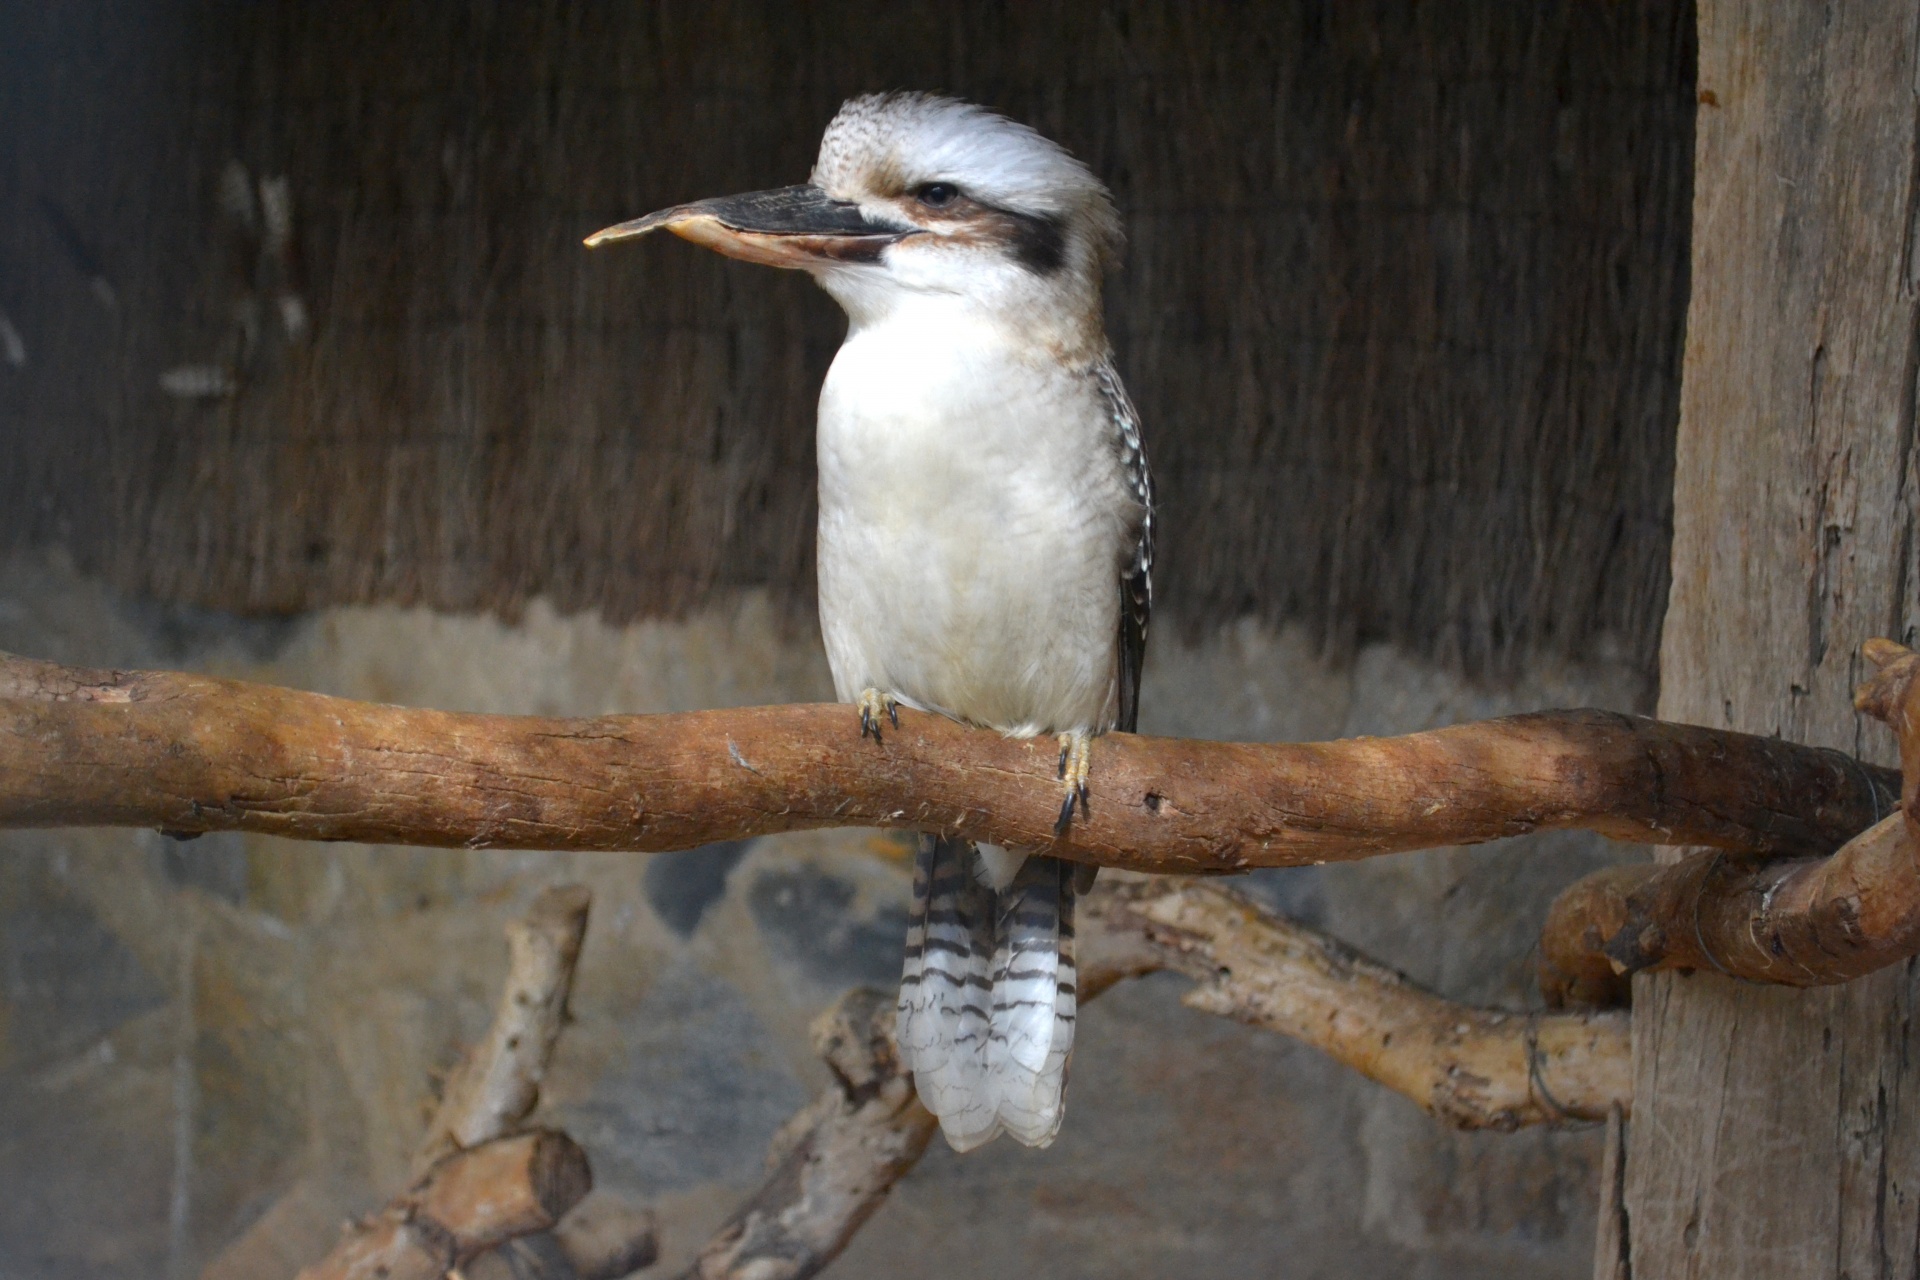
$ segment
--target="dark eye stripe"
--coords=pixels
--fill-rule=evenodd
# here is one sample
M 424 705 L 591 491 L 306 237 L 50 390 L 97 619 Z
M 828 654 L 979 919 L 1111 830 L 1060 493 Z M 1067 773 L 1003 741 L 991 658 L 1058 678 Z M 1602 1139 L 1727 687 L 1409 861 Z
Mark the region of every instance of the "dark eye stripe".
M 1042 276 L 1049 275 L 1061 269 L 1066 260 L 1066 239 L 1064 226 L 1059 220 L 1039 215 L 1001 210 L 1002 215 L 1013 223 L 1012 247 L 1015 257 L 1024 267 Z

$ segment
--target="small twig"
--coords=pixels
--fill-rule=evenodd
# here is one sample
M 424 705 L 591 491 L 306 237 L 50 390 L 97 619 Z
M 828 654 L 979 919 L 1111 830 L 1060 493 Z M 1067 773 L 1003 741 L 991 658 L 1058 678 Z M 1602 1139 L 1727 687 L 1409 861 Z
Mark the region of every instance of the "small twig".
M 1465 1128 L 1552 1124 L 1568 1118 L 1595 1119 L 1627 1106 L 1631 1080 L 1627 1018 L 1619 1013 L 1522 1015 L 1475 1009 L 1439 998 L 1322 935 L 1275 917 L 1230 891 L 1211 882 L 1109 878 L 1083 900 L 1080 918 L 1081 1004 L 1125 978 L 1170 968 L 1198 980 L 1185 1003 L 1300 1038 L 1413 1100 L 1440 1120 Z M 816 1043 L 836 1075 L 836 1084 L 786 1124 L 773 1143 L 764 1184 L 713 1236 L 685 1275 L 686 1280 L 807 1280 L 831 1262 L 925 1150 L 938 1127 L 898 1069 L 892 1042 L 893 997 L 856 990 L 814 1024 Z

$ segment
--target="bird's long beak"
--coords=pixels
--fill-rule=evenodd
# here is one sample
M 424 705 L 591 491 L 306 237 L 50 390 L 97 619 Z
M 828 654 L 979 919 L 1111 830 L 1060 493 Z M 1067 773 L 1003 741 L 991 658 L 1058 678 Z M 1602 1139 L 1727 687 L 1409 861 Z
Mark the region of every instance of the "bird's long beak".
M 807 184 L 692 202 L 608 227 L 586 238 L 585 245 L 590 248 L 663 229 L 731 257 L 775 267 L 806 268 L 834 262 L 876 261 L 885 247 L 918 231 L 869 219 L 855 203 L 833 199 L 817 186 Z

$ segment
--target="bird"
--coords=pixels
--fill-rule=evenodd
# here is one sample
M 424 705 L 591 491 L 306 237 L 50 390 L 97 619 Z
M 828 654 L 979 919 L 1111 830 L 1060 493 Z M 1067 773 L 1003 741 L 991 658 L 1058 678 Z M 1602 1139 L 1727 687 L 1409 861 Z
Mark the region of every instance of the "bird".
M 844 310 L 849 326 L 822 385 L 817 415 L 819 620 L 838 699 L 856 706 L 862 739 L 898 728 L 901 704 L 1018 738 L 1056 737 L 1062 795 L 1056 838 L 1090 812 L 1091 741 L 1107 731 L 1135 732 L 1153 585 L 1153 486 L 1139 417 L 1117 371 L 1101 313 L 1104 276 L 1119 263 L 1123 229 L 1109 191 L 1086 164 L 1032 128 L 970 102 L 926 93 L 892 92 L 849 99 L 827 125 L 808 182 L 691 202 L 608 227 L 587 238 L 589 248 L 664 230 L 736 259 L 808 272 Z M 1048 1146 L 1060 1130 L 1077 1014 L 1073 905 L 1095 871 L 1049 855 L 934 834 L 919 837 L 895 1034 L 901 1061 L 952 1148 L 968 1152 L 1004 1132 L 1026 1146 Z

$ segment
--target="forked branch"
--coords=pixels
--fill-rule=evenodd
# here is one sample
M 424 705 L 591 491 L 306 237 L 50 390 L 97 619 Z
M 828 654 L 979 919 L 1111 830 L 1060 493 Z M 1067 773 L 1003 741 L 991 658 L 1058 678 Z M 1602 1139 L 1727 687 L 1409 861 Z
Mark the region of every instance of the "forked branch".
M 1844 982 L 1920 954 L 1920 825 L 1915 812 L 1920 769 L 1920 656 L 1887 640 L 1873 640 L 1862 651 L 1880 671 L 1856 692 L 1855 707 L 1891 725 L 1900 740 L 1906 791 L 1899 811 L 1888 805 L 1877 823 L 1829 857 L 1760 861 L 1719 852 L 1697 853 L 1673 865 L 1640 864 L 1611 868 L 1575 883 L 1556 900 L 1542 934 L 1541 987 L 1552 1004 L 1623 1004 L 1632 973 L 1654 970 L 1695 968 L 1771 984 L 1814 986 Z

